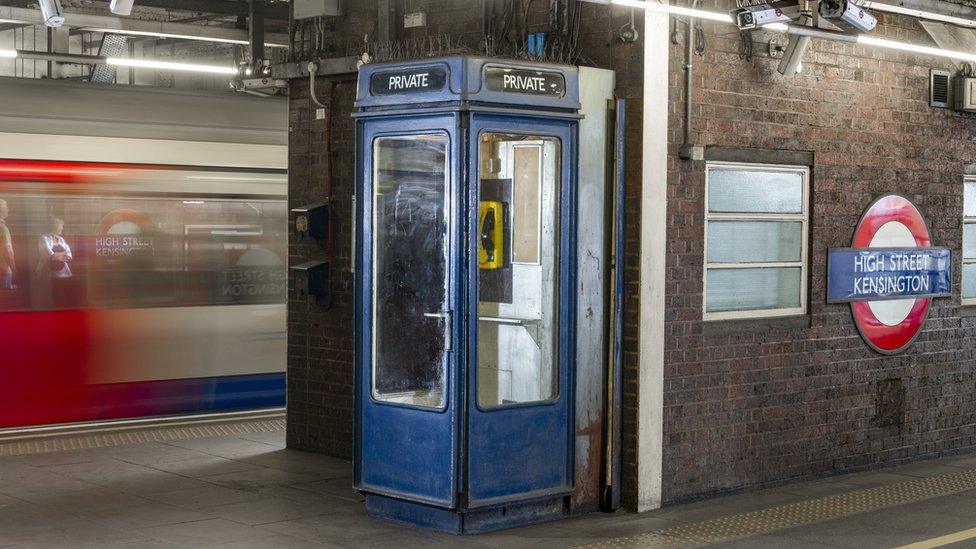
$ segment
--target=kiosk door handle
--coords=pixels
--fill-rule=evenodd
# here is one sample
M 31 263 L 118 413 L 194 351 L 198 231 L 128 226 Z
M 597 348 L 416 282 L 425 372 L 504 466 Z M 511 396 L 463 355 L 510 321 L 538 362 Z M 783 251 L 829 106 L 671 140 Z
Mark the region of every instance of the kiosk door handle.
M 440 312 L 423 313 L 423 316 L 427 318 L 433 318 L 442 320 L 444 323 L 444 351 L 452 351 L 452 311 L 438 311 Z

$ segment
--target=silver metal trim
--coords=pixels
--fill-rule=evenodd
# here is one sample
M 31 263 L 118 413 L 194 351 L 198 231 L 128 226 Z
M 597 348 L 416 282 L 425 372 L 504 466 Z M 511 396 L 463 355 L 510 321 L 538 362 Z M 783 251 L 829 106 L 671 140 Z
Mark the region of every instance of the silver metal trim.
M 148 429 L 158 427 L 170 427 L 260 419 L 275 419 L 284 417 L 286 409 L 282 407 L 255 410 L 212 413 L 101 421 L 4 429 L 0 430 L 0 442 L 7 442 L 19 440 L 67 435 L 73 435 L 112 431 L 140 429 Z

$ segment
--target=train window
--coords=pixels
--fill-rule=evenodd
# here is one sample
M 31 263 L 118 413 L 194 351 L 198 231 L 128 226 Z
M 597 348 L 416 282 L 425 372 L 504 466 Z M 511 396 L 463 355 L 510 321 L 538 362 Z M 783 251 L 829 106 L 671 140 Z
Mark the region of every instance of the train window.
M 269 303 L 284 303 L 286 294 L 286 203 L 281 200 L 249 200 L 218 197 L 193 198 L 177 197 L 151 198 L 110 196 L 84 196 L 3 192 L 0 196 L 6 203 L 7 215 L 5 225 L 11 236 L 15 264 L 9 289 L 0 290 L 0 310 L 39 310 L 89 308 L 128 308 Z

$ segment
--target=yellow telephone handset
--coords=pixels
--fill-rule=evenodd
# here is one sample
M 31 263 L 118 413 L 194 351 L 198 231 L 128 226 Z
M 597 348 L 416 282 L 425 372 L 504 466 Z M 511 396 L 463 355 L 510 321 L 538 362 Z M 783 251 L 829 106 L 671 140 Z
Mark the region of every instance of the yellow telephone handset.
M 498 201 L 481 201 L 479 216 L 479 268 L 486 270 L 500 269 L 504 266 L 503 211 L 503 203 Z

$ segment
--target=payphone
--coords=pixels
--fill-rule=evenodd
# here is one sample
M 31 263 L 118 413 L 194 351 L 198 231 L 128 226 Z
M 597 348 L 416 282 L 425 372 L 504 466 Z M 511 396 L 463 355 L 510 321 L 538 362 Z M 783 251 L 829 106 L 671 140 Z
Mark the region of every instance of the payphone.
M 360 69 L 357 108 L 356 407 L 355 488 L 364 494 L 370 514 L 458 533 L 479 532 L 564 516 L 576 505 L 586 508 L 594 490 L 589 476 L 602 462 L 598 418 L 605 404 L 601 391 L 606 377 L 606 195 L 609 169 L 607 101 L 612 98 L 613 73 L 596 69 L 461 56 L 365 65 Z M 596 140 L 583 155 L 578 150 L 583 114 Z M 592 117 L 581 108 L 581 98 L 594 106 Z M 580 266 L 579 253 L 597 260 Z M 579 205 L 579 192 L 587 193 L 587 205 Z M 580 70 L 588 71 L 587 83 L 581 84 Z M 586 327 L 579 337 L 580 310 Z

